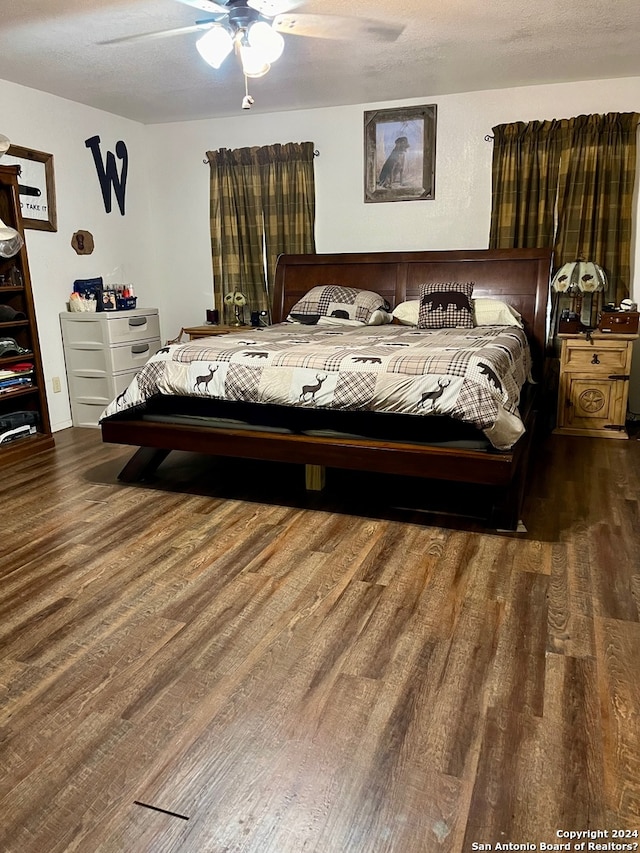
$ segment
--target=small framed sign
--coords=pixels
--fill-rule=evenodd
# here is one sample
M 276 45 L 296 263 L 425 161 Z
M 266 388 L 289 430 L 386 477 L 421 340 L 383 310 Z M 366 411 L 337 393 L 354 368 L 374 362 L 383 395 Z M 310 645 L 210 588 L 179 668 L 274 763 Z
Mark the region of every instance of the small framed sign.
M 24 228 L 49 231 L 57 231 L 57 224 L 53 159 L 53 155 L 11 144 L 3 158 L 3 164 L 18 165 L 18 185 L 22 219 Z

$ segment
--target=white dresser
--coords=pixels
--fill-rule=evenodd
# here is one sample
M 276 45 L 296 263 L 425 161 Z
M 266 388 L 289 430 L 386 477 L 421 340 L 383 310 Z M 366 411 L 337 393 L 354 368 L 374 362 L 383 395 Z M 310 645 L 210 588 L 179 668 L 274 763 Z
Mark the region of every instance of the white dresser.
M 154 308 L 123 311 L 89 313 L 62 312 L 60 316 L 73 425 L 81 427 L 97 427 L 99 417 L 110 402 L 127 387 L 137 372 L 161 346 L 158 311 Z

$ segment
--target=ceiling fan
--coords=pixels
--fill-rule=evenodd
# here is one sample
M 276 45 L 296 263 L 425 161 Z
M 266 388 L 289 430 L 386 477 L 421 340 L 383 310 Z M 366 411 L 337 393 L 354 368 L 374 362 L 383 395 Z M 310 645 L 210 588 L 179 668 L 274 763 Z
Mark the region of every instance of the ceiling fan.
M 302 3 L 298 0 L 228 0 L 222 3 L 215 0 L 178 0 L 183 4 L 194 7 L 213 16 L 189 26 L 116 38 L 100 43 L 110 44 L 158 39 L 202 31 L 202 35 L 195 44 L 203 59 L 214 68 L 218 69 L 233 50 L 239 57 L 245 77 L 260 77 L 267 73 L 272 65 L 282 54 L 284 47 L 283 34 L 318 38 L 347 40 L 366 36 L 377 40 L 394 41 L 404 29 L 403 25 L 345 16 L 309 14 L 292 14 Z M 242 107 L 248 109 L 254 101 L 247 92 Z

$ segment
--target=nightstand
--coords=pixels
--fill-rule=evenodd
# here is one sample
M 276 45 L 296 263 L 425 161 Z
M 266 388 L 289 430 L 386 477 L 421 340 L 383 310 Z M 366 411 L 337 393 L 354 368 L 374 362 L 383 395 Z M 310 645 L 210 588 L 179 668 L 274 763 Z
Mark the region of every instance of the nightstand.
M 205 324 L 205 325 L 190 327 L 184 327 L 182 331 L 189 336 L 189 340 L 212 336 L 222 335 L 235 332 L 240 332 L 250 330 L 252 326 L 237 326 Z
M 556 433 L 619 439 L 628 439 L 625 427 L 633 344 L 638 334 L 609 334 L 595 331 L 587 338 L 586 334 L 558 335 L 562 339 Z

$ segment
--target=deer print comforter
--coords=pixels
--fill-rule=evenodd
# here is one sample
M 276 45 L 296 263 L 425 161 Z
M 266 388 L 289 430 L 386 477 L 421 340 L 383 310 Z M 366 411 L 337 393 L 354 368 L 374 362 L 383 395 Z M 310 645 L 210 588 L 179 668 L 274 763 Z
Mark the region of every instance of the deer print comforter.
M 497 449 L 509 450 L 525 430 L 517 411 L 521 390 L 530 372 L 530 353 L 525 333 L 517 327 L 485 326 L 468 329 L 425 330 L 407 326 L 312 326 L 280 324 L 271 327 L 248 330 L 164 347 L 150 359 L 125 390 L 106 409 L 101 419 L 144 408 L 149 399 L 158 395 L 199 396 L 301 407 L 378 411 L 424 416 L 435 414 L 450 416 L 480 428 Z

